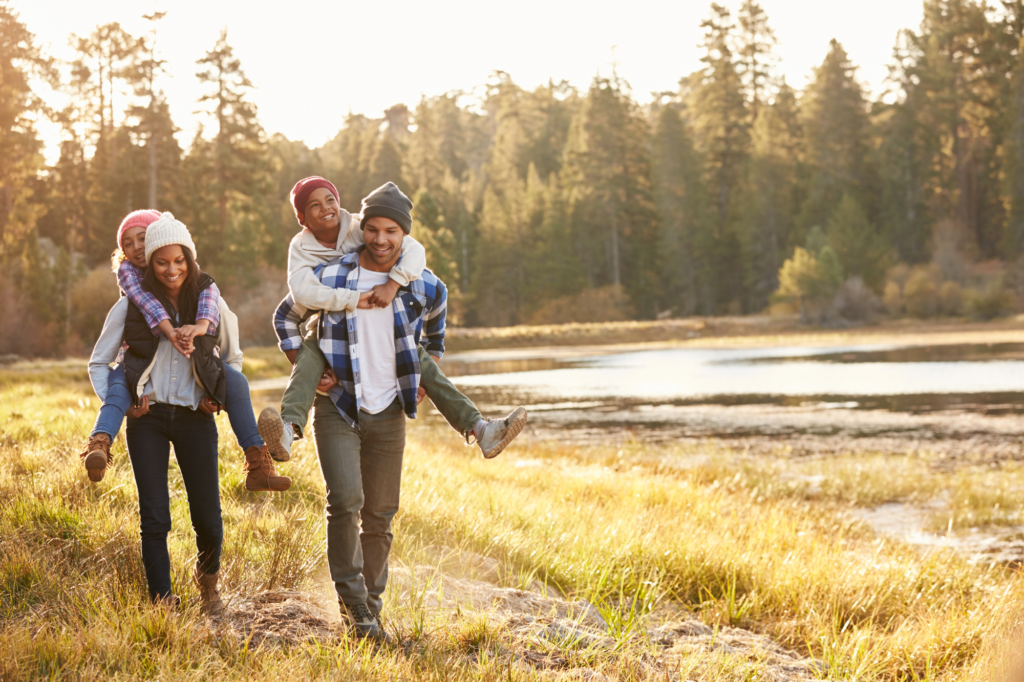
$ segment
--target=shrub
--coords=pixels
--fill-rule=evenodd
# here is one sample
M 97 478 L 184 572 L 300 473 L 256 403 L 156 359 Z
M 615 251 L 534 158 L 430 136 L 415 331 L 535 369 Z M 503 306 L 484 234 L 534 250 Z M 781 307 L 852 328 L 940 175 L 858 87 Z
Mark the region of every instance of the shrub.
M 904 301 L 900 285 L 895 281 L 889 280 L 886 284 L 883 292 L 882 303 L 887 312 L 893 316 L 898 316 L 902 314 L 904 306 Z
M 562 323 L 611 322 L 632 319 L 633 311 L 622 286 L 611 285 L 595 289 L 586 289 L 576 294 L 560 297 L 547 302 L 530 317 L 528 324 L 539 325 Z
M 939 304 L 939 292 L 932 273 L 926 268 L 915 268 L 905 286 L 903 292 L 907 313 L 915 317 L 922 318 L 932 317 L 938 312 Z
M 852 277 L 842 284 L 833 302 L 833 311 L 844 319 L 852 321 L 870 321 L 881 307 L 879 299 L 860 277 Z
M 962 314 L 963 310 L 963 293 L 959 283 L 952 281 L 947 281 L 942 284 L 939 291 L 939 304 L 942 314 L 947 315 L 954 316 Z
M 1014 300 L 1012 294 L 1006 290 L 1001 278 L 996 278 L 987 285 L 984 290 L 971 292 L 969 307 L 972 316 L 980 319 L 987 320 L 1011 312 Z

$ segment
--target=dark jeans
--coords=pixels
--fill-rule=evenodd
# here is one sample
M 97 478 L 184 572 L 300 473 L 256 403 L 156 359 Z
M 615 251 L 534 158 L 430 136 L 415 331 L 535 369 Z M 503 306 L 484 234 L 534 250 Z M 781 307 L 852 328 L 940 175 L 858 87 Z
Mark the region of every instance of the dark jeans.
M 406 417 L 397 398 L 388 408 L 375 415 L 359 412 L 359 429 L 351 428 L 328 397 L 316 396 L 313 426 L 316 448 L 327 490 L 327 555 L 330 572 L 340 600 L 347 604 L 366 603 L 372 613 L 379 614 L 388 577 L 388 559 L 392 542 L 391 522 L 398 509 L 406 429 Z
M 129 455 L 138 492 L 141 533 L 142 555 L 151 599 L 165 597 L 172 593 L 167 536 L 172 527 L 168 483 L 169 450 L 172 443 L 185 486 L 192 525 L 195 532 L 198 553 L 197 566 L 204 573 L 214 573 L 219 571 L 223 532 L 219 492 L 218 459 L 218 431 L 213 416 L 186 408 L 162 404 L 151 405 L 148 415 L 136 418 L 128 417 L 126 433 Z

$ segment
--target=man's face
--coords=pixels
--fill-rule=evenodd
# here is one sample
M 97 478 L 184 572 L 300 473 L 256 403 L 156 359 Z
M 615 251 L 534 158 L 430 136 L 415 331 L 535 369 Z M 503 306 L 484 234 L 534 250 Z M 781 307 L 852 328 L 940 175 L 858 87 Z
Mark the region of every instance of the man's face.
M 399 224 L 393 220 L 380 216 L 368 218 L 363 227 L 364 242 L 366 246 L 366 252 L 374 264 L 383 269 L 392 266 L 400 254 L 404 232 Z
M 305 211 L 301 215 L 300 222 L 315 234 L 331 231 L 339 226 L 340 214 L 338 202 L 332 192 L 326 186 L 314 190 L 307 199 Z

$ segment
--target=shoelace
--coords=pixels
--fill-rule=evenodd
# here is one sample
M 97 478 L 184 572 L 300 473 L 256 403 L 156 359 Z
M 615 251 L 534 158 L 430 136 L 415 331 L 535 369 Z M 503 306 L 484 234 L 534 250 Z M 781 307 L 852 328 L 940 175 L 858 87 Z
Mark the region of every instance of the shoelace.
M 366 604 L 356 604 L 354 605 L 347 606 L 354 620 L 358 623 L 365 623 L 367 620 L 376 623 L 376 620 L 369 610 Z

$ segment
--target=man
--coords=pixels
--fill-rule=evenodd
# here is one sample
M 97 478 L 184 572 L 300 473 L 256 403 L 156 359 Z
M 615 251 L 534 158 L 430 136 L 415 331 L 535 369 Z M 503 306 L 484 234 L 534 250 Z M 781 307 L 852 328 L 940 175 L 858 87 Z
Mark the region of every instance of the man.
M 333 372 L 320 387 L 330 392 L 315 399 L 313 428 L 317 453 L 327 488 L 327 550 L 329 567 L 343 613 L 356 636 L 387 640 L 381 624 L 382 595 L 387 584 L 392 520 L 398 508 L 407 418 L 415 418 L 418 401 L 423 397 L 417 348 L 422 343 L 429 354 L 439 360 L 444 350 L 447 293 L 445 285 L 427 268 L 419 278 L 400 287 L 390 306 L 381 308 L 362 298 L 355 312 L 323 312 L 320 321 L 319 347 Z M 390 273 L 400 259 L 403 241 L 411 230 L 412 202 L 391 182 L 364 198 L 361 224 L 364 244 L 357 251 L 314 269 L 318 279 L 327 286 L 365 292 L 388 282 Z M 288 295 L 277 312 L 278 335 L 294 344 L 301 342 L 299 326 L 307 310 Z

